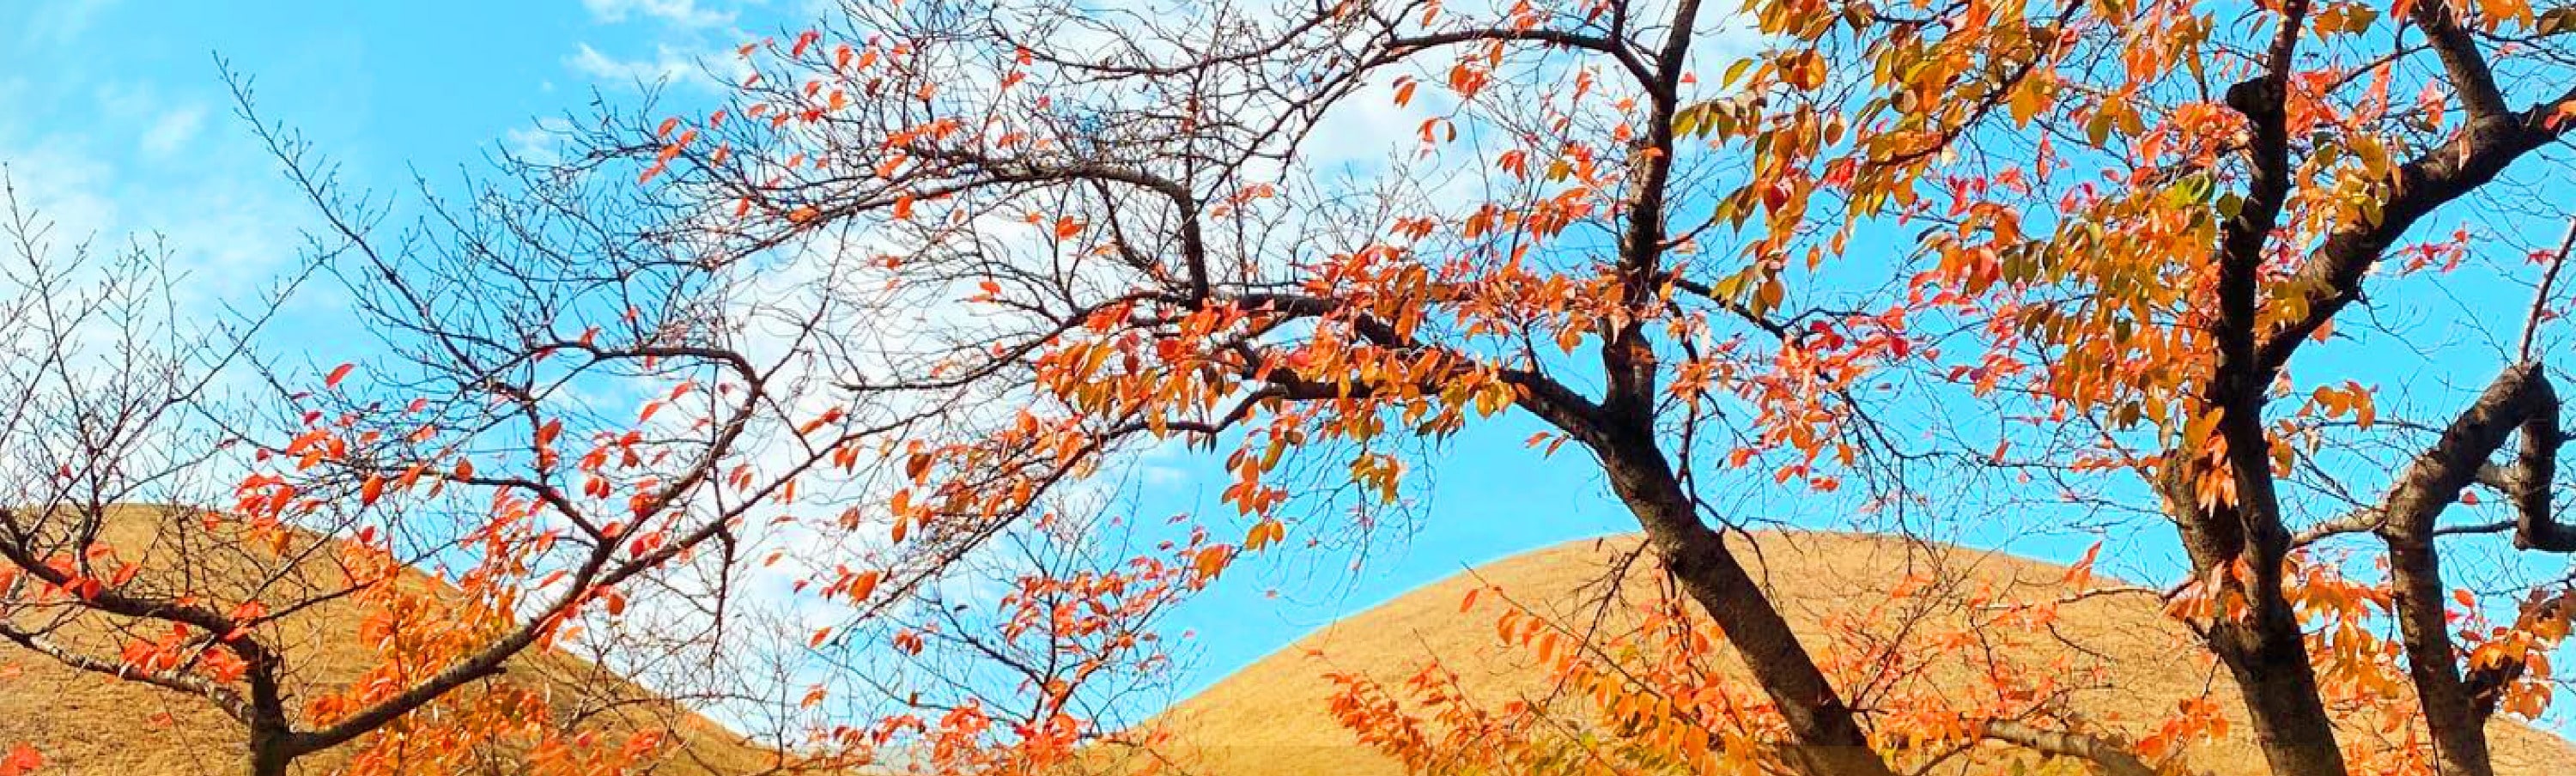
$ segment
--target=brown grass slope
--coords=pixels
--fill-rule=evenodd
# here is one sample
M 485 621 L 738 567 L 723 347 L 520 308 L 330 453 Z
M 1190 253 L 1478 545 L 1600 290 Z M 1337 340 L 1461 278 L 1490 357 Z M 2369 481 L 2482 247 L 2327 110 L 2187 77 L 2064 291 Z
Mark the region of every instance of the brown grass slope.
M 244 773 L 243 729 L 204 700 L 75 669 L 5 641 L 0 643 L 0 700 L 0 747 L 30 743 L 46 756 L 45 774 L 116 776 L 182 776 Z M 614 736 L 645 729 L 668 730 L 672 755 L 660 761 L 654 772 L 679 776 L 752 773 L 767 767 L 773 758 L 726 729 L 586 661 L 560 652 L 523 656 L 509 664 L 505 678 L 544 690 L 557 717 L 580 715 L 592 726 Z M 198 517 L 166 509 L 134 507 L 114 509 L 101 536 L 106 544 L 145 569 L 133 584 L 208 593 L 214 600 L 239 600 L 245 586 L 263 584 L 274 594 L 335 589 L 348 579 L 330 562 L 281 563 L 278 553 L 207 532 Z M 329 600 L 287 617 L 269 634 L 294 670 L 288 691 L 305 698 L 321 689 L 342 687 L 373 663 L 373 652 L 357 641 L 358 607 L 345 600 Z M 116 654 L 102 620 L 75 621 L 55 639 Z M 308 756 L 297 763 L 302 774 L 329 773 L 356 744 Z M 492 752 L 485 761 L 494 775 L 518 771 L 510 752 Z M 422 573 L 403 582 L 443 590 L 443 584 Z M 329 553 L 301 554 L 319 540 L 287 550 L 305 558 L 329 558 Z
M 1499 643 L 1490 603 L 1471 615 L 1459 614 L 1461 598 L 1482 580 L 1542 614 L 1577 615 L 1633 537 L 1577 542 L 1512 557 L 1420 589 L 1341 621 L 1255 663 L 1177 705 L 1163 719 L 1175 736 L 1161 754 L 1194 773 L 1216 776 L 1368 775 L 1402 773 L 1394 762 L 1360 746 L 1329 714 L 1326 701 L 1335 691 L 1326 671 L 1361 672 L 1395 689 L 1426 659 L 1434 656 L 1457 672 L 1466 694 L 1489 703 L 1546 696 L 1548 686 L 1532 652 Z M 2211 686 L 2232 722 L 2229 738 L 2196 749 L 2187 766 L 2221 776 L 2250 776 L 2262 770 L 2229 681 L 2187 646 L 2192 636 L 2146 595 L 2112 595 L 2066 604 L 2058 629 L 2077 663 L 2099 662 L 2109 680 L 2071 700 L 2087 718 L 2133 735 L 2151 719 Z M 1760 533 L 1736 543 L 1796 628 L 1811 635 L 1825 617 L 1879 597 L 1910 573 L 1959 580 L 1963 591 L 1987 584 L 2004 600 L 2040 601 L 2068 593 L 2064 567 L 2001 554 L 1878 536 L 1834 533 Z M 2499 773 L 2527 776 L 2576 775 L 2576 746 L 2516 722 L 2498 722 L 2492 729 Z M 1992 772 L 1995 763 L 2018 752 L 1989 752 L 1945 766 L 1937 773 Z M 1629 584 L 1650 591 L 1652 574 L 1642 562 L 1629 572 Z

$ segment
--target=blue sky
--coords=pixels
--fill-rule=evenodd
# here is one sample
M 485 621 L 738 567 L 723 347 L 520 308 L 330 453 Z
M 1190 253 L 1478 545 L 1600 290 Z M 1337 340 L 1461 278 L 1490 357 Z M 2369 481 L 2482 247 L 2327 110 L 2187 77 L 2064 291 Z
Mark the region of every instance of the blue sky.
M 684 0 L 588 0 L 584 2 L 278 3 L 231 5 L 86 0 L 0 5 L 0 106 L 0 153 L 23 195 L 72 233 L 112 240 L 163 234 L 209 303 L 255 291 L 293 260 L 311 216 L 237 117 L 216 57 L 253 80 L 262 117 L 298 128 L 339 163 L 352 186 L 406 194 L 415 174 L 450 184 L 494 148 L 529 144 L 548 117 L 582 109 L 598 93 L 612 100 L 633 94 L 636 81 L 672 76 L 675 98 L 708 90 L 689 63 L 698 56 L 722 62 L 735 42 L 788 25 L 804 7 L 788 0 L 741 4 Z M 1341 568 L 1255 569 L 1193 604 L 1178 627 L 1196 629 L 1201 660 L 1183 686 L 1196 687 L 1334 618 L 1485 560 L 1634 525 L 1605 496 L 1591 467 L 1541 464 L 1520 445 L 1535 428 L 1516 420 L 1478 427 L 1453 443 L 1456 473 L 1437 476 L 1426 501 L 1441 513 L 1407 541 L 1383 542 L 1361 575 Z M 284 336 L 317 365 L 355 358 L 367 344 L 333 325 L 333 293 L 320 288 L 298 295 L 297 327 Z M 1154 506 L 1214 503 L 1216 489 L 1184 482 Z
M 255 81 L 262 113 L 304 131 L 357 188 L 402 191 L 416 174 L 451 182 L 497 147 L 526 146 L 545 117 L 583 109 L 597 91 L 612 100 L 633 94 L 635 82 L 670 77 L 679 96 L 711 92 L 689 64 L 696 56 L 722 58 L 735 42 L 794 24 L 807 9 L 801 0 L 565 0 L 561 2 L 285 3 L 233 4 L 96 0 L 0 3 L 0 153 L 23 195 L 73 232 L 115 239 L 150 233 L 165 234 L 206 303 L 250 293 L 292 260 L 310 215 L 236 117 L 215 57 Z M 1480 562 L 1555 543 L 1634 527 L 1573 450 L 1544 463 L 1521 445 L 1535 427 L 1516 419 L 1476 427 L 1452 442 L 1424 495 L 1435 513 L 1409 541 L 1384 542 L 1365 570 L 1256 568 L 1190 606 L 1178 626 L 1197 630 L 1201 659 L 1181 686 L 1194 688 L 1343 614 Z M 2320 362 L 2381 375 L 2429 413 L 2456 402 L 2494 372 L 2483 364 L 2452 377 L 2385 360 L 2363 341 L 2325 349 Z M 334 326 L 330 294 L 300 296 L 290 339 L 318 364 L 349 359 L 365 345 Z M 2485 309 L 2520 292 L 2489 287 L 2418 306 L 2421 326 L 2466 328 Z M 1151 500 L 1149 509 L 1212 505 L 1219 485 L 1182 479 Z M 2170 543 L 2159 538 L 2145 554 L 2105 561 L 2124 570 L 2171 569 Z M 2071 560 L 2088 542 L 2063 536 L 2014 547 Z M 1272 601 L 1269 588 L 1312 579 L 1335 584 L 1296 588 Z
M 618 89 L 684 62 L 675 47 L 691 45 L 733 17 L 704 14 L 686 2 L 501 3 L 275 3 L 237 4 L 70 0 L 0 6 L 0 127 L 0 148 L 23 194 L 71 232 L 109 237 L 160 232 L 209 297 L 237 297 L 290 264 L 309 213 L 250 137 L 216 65 L 219 55 L 253 82 L 266 117 L 292 125 L 342 165 L 348 181 L 359 188 L 402 189 L 414 173 L 451 180 L 497 142 L 528 136 L 539 116 L 581 106 L 594 82 Z M 327 308 L 328 297 L 306 303 Z

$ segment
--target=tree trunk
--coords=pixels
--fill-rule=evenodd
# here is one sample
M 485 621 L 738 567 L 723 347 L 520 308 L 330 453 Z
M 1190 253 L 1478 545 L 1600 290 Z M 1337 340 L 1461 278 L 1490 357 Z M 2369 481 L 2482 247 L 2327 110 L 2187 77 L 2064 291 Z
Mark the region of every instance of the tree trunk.
M 284 745 L 284 736 L 254 732 L 249 746 L 248 769 L 250 776 L 287 776 L 293 756 Z
M 1614 491 L 1633 512 L 1666 568 L 1697 603 L 1710 615 L 1782 715 L 1795 741 L 1788 754 L 1792 766 L 1807 776 L 1892 776 L 1892 772 L 1871 745 L 1856 719 L 1763 591 L 1725 544 L 1721 535 L 1700 522 L 1686 494 L 1650 437 L 1631 437 L 1598 445 Z
M 2257 608 L 2278 610 L 2256 615 L 2254 622 L 2212 628 L 2211 643 L 2229 669 L 2247 706 L 2257 742 L 2276 776 L 2342 776 L 2346 773 L 2339 747 L 2319 696 L 2316 681 L 2293 613 L 2286 604 Z
M 2482 719 L 2459 672 L 2447 620 L 2446 594 L 2439 570 L 2437 551 L 2428 530 L 2424 536 L 2392 538 L 2391 570 L 2402 640 L 2409 654 L 2408 667 L 2437 754 L 2436 767 L 2442 776 L 2492 776 L 2492 764 Z
M 2214 573 L 2224 579 L 2217 592 L 2241 596 L 2245 610 L 2239 615 L 2222 606 L 2207 633 L 2210 646 L 2230 672 L 2247 707 L 2255 737 L 2274 776 L 2345 776 L 2345 765 L 2307 653 L 2304 633 L 2282 590 L 2283 567 L 2291 540 L 2278 520 L 2277 502 L 2266 456 L 2231 456 L 2237 488 L 2236 503 L 2204 511 L 2197 506 L 2193 480 L 2202 469 L 2187 464 L 2169 467 L 2162 486 L 2168 509 L 2174 514 L 2196 571 L 2205 578 Z M 2239 418 L 2260 418 L 2259 410 L 2232 409 L 2219 425 L 2236 449 L 2267 450 L 2258 425 L 2237 422 Z M 2244 563 L 2246 580 L 2239 582 L 2227 571 Z M 2192 461 L 2187 452 L 2173 451 L 2167 460 Z

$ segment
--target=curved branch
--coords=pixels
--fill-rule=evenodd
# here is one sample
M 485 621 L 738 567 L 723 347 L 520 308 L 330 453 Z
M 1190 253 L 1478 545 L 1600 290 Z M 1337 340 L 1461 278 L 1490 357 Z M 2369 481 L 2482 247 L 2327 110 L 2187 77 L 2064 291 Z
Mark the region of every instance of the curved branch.
M 2392 487 L 2381 510 L 2385 517 L 2378 531 L 2389 548 L 2395 612 L 2410 674 L 2445 774 L 2487 774 L 2492 770 L 2484 729 L 2485 715 L 2479 713 L 2461 671 L 2451 636 L 2446 588 L 2434 539 L 2435 519 L 2475 480 L 2484 460 L 2503 446 L 2509 434 L 2537 417 L 2554 426 L 2558 401 L 2537 364 L 2527 362 L 2510 367 L 2443 431 L 2434 446 L 2418 456 Z M 2537 494 L 2545 510 L 2546 492 Z
M 2085 759 L 2099 765 L 2111 776 L 2153 776 L 2156 772 L 2133 754 L 2101 738 L 2080 734 L 2042 729 L 2011 720 L 1989 720 L 1982 727 L 1981 736 L 1987 739 L 2012 744 L 2047 754 Z
M 2470 32 L 2460 26 L 2448 0 L 2431 0 L 2412 4 L 2410 15 L 2425 31 L 2455 90 L 2461 98 L 2472 121 L 2504 115 L 2509 109 L 2494 79 L 2491 68 Z
M 2306 312 L 2271 332 L 2259 347 L 2257 363 L 2268 373 L 2283 366 L 2301 344 L 2348 304 L 2361 298 L 2363 278 L 2385 252 L 2422 217 L 2491 181 L 2515 160 L 2563 137 L 2576 123 L 2576 88 L 2524 112 L 2472 121 L 2449 143 L 2402 165 L 2390 181 L 2391 194 L 2383 201 L 2377 221 L 2357 221 L 2333 232 L 2287 285 L 2304 296 L 2295 307 Z
M 247 723 L 255 719 L 254 709 L 240 693 L 206 678 L 175 671 L 151 672 L 137 671 L 122 663 L 79 652 L 37 634 L 0 623 L 0 637 L 70 667 L 207 698 L 232 717 Z

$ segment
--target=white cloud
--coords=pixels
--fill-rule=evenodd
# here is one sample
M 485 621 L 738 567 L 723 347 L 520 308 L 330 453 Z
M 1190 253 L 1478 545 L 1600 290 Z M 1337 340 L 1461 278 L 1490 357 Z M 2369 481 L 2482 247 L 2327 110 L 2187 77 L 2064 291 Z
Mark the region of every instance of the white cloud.
M 168 110 L 152 122 L 140 137 L 140 148 L 148 155 L 156 157 L 169 156 L 185 148 L 195 139 L 203 125 L 207 112 L 205 106 L 192 104 Z
M 610 56 L 585 43 L 580 43 L 576 53 L 567 59 L 565 64 L 576 72 L 611 86 L 655 85 L 660 84 L 678 85 L 682 84 L 711 89 L 716 85 L 690 54 L 669 44 L 656 44 L 656 54 L 650 59 L 621 59 Z
M 55 127 L 0 115 L 0 162 L 6 163 L 21 201 L 56 225 L 54 233 L 64 248 L 86 241 L 98 252 L 113 252 L 137 244 L 154 244 L 170 250 L 170 269 L 183 275 L 179 301 L 204 313 L 262 290 L 281 269 L 292 265 L 303 242 L 296 229 L 310 222 L 310 212 L 281 186 L 273 165 L 247 137 L 229 133 L 209 135 L 211 104 L 201 96 L 175 94 L 147 83 L 110 83 L 60 96 L 65 105 L 80 106 L 99 120 Z
M 550 117 L 539 120 L 533 125 L 505 130 L 503 140 L 503 148 L 511 154 L 524 160 L 541 164 L 550 164 L 560 161 L 563 142 L 562 133 L 571 128 L 564 119 Z
M 297 202 L 264 185 L 270 178 L 243 175 L 235 165 L 213 165 L 174 171 L 164 166 L 145 174 L 98 150 L 97 145 L 56 137 L 25 146 L 0 145 L 0 157 L 22 202 L 54 225 L 53 234 L 61 250 L 86 241 L 98 252 L 114 252 L 136 243 L 165 245 L 170 251 L 171 267 L 184 281 L 177 290 L 183 309 L 209 313 L 263 289 L 278 271 L 292 264 L 301 245 L 296 229 L 310 218 Z
M 673 26 L 684 27 L 707 27 L 729 23 L 736 17 L 733 12 L 699 8 L 695 0 L 582 0 L 582 5 L 597 19 L 603 22 L 615 23 L 638 17 L 654 19 Z
M 79 37 L 91 27 L 105 11 L 118 4 L 122 0 L 54 0 L 38 4 L 23 32 L 24 39 L 31 43 L 64 44 Z
M 101 232 L 117 219 L 117 204 L 102 193 L 112 177 L 106 166 L 55 142 L 31 147 L 15 148 L 0 145 L 0 164 L 21 205 L 53 224 L 53 236 L 60 242 L 79 243 Z
M 94 89 L 94 98 L 107 121 L 77 136 L 92 139 L 115 137 L 118 129 L 131 129 L 136 146 L 145 156 L 157 159 L 170 156 L 196 141 L 210 113 L 204 99 L 174 96 L 150 83 L 111 83 Z

